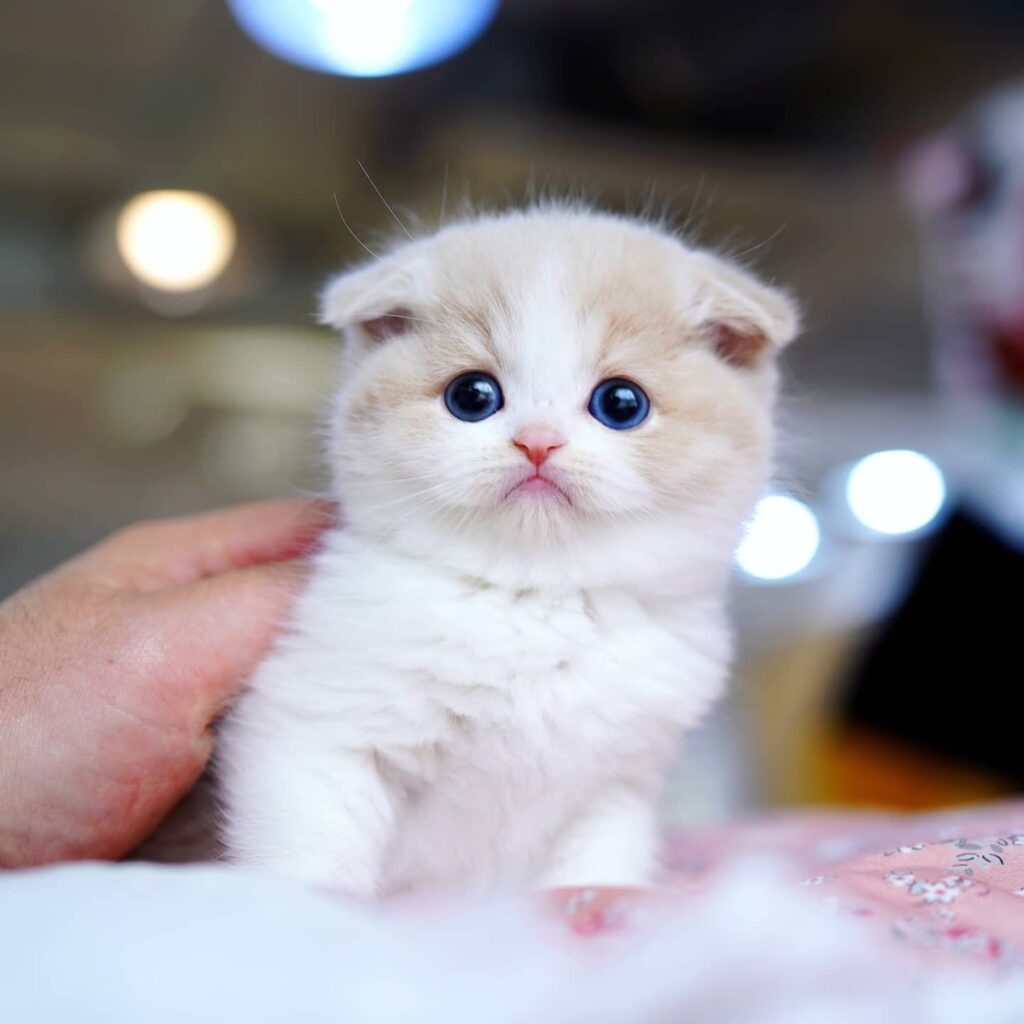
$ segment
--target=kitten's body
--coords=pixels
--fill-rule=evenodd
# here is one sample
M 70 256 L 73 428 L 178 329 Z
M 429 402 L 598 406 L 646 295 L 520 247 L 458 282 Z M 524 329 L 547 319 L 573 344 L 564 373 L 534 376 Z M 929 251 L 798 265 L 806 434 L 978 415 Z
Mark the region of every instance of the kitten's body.
M 331 454 L 346 525 L 328 535 L 287 631 L 227 720 L 220 751 L 232 856 L 361 896 L 437 887 L 477 888 L 519 884 L 643 883 L 655 864 L 655 806 L 679 734 L 697 721 L 723 688 L 729 646 L 723 599 L 732 547 L 768 470 L 774 350 L 795 328 L 787 301 L 736 269 L 640 224 L 573 211 L 533 211 L 449 229 L 340 280 L 325 296 L 326 317 L 348 331 L 349 369 L 335 412 Z M 650 391 L 653 412 L 636 430 L 611 430 L 586 414 L 587 397 L 599 379 L 626 377 Z M 506 405 L 482 422 L 460 422 L 446 411 L 440 394 L 453 376 L 476 368 L 500 378 Z M 527 467 L 519 438 L 539 425 L 558 441 L 537 468 Z
M 602 589 L 525 589 L 484 582 L 442 564 L 399 556 L 339 531 L 316 560 L 312 581 L 296 610 L 294 631 L 257 675 L 234 727 L 246 729 L 246 783 L 237 780 L 232 804 L 236 848 L 272 866 L 365 894 L 429 885 L 470 886 L 517 883 L 534 876 L 549 882 L 641 881 L 652 865 L 652 811 L 675 737 L 719 694 L 726 643 L 720 610 L 711 600 L 657 610 L 640 595 Z M 338 802 L 357 772 L 361 777 L 358 806 Z M 288 757 L 260 757 L 260 741 Z M 583 834 L 601 834 L 599 850 Z M 278 816 L 292 826 L 279 833 Z M 283 684 L 301 678 L 301 688 Z

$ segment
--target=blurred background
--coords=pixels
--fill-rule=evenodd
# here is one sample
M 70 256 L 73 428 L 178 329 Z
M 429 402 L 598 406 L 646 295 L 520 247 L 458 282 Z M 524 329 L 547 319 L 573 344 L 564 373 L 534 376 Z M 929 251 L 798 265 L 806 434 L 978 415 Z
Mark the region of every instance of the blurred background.
M 0 597 L 122 523 L 263 496 L 314 492 L 321 486 L 315 429 L 335 376 L 336 339 L 313 323 L 316 295 L 327 275 L 396 230 L 382 196 L 404 216 L 430 225 L 464 204 L 510 205 L 540 193 L 582 194 L 613 210 L 668 212 L 694 237 L 735 254 L 800 295 L 808 329 L 788 356 L 779 475 L 738 554 L 735 602 L 741 644 L 733 696 L 684 752 L 671 790 L 674 815 L 691 820 L 798 802 L 920 808 L 995 795 L 1024 786 L 1020 718 L 1024 475 L 1024 89 L 1024 7 L 1009 0 L 820 2 L 552 0 L 0 0 Z

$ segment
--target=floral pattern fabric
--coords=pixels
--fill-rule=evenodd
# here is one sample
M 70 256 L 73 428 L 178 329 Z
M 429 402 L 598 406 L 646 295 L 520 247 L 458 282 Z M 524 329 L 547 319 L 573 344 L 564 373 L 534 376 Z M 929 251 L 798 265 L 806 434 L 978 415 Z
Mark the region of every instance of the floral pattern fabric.
M 676 905 L 709 890 L 721 868 L 750 856 L 781 861 L 795 888 L 825 903 L 834 913 L 869 919 L 879 942 L 895 943 L 923 960 L 983 964 L 1008 972 L 1024 972 L 1024 802 L 1020 801 L 923 815 L 805 813 L 776 815 L 757 820 L 674 832 L 667 840 L 663 884 L 656 892 L 616 889 L 569 889 L 556 896 L 556 904 L 578 934 L 588 935 L 624 929 L 640 915 L 665 902 Z

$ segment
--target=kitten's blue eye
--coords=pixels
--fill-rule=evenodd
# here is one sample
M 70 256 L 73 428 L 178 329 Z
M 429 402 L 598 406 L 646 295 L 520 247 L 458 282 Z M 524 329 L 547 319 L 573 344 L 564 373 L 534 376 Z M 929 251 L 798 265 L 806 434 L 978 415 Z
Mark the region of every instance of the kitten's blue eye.
M 497 381 L 490 375 L 480 371 L 471 371 L 459 375 L 448 384 L 444 393 L 444 401 L 449 411 L 458 419 L 469 422 L 477 422 L 489 417 L 501 409 L 504 403 L 502 393 Z
M 588 408 L 591 415 L 605 426 L 617 430 L 627 430 L 637 426 L 646 419 L 650 409 L 650 401 L 646 393 L 636 384 L 628 380 L 620 378 L 612 378 L 597 385 L 591 396 Z

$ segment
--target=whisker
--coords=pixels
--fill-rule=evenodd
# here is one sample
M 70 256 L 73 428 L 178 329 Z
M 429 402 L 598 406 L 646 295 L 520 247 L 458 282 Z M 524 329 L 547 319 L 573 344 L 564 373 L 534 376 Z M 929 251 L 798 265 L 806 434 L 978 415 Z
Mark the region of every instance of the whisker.
M 731 255 L 732 260 L 739 260 L 754 253 L 770 244 L 780 236 L 787 226 L 787 222 L 783 222 L 778 228 L 762 241 L 745 249 L 740 252 Z
M 410 241 L 414 240 L 412 235 L 397 215 L 394 210 L 384 197 L 380 190 L 362 163 L 357 158 L 356 162 L 362 172 L 390 214 L 409 239 Z
M 712 191 L 701 206 L 706 180 L 706 175 L 702 174 L 699 180 L 683 224 L 676 233 L 684 242 L 688 241 L 691 234 L 696 238 L 701 234 L 708 214 L 716 198 L 716 190 Z
M 422 514 L 425 509 L 435 513 L 441 513 L 442 517 L 447 517 L 450 510 L 444 505 L 435 499 L 434 501 L 420 502 L 406 511 L 390 524 L 392 528 L 397 528 L 402 526 L 411 517 L 418 514 Z
M 383 258 L 375 252 L 359 238 L 347 221 L 342 212 L 336 190 L 333 194 L 334 201 L 339 217 L 351 236 L 369 255 L 378 260 Z
M 405 494 L 387 501 L 372 503 L 375 511 L 401 510 L 405 505 L 415 502 L 420 502 L 426 499 L 435 498 L 443 488 L 439 485 L 435 485 L 416 492 Z
M 689 230 L 704 188 L 706 176 L 702 174 L 698 181 L 697 187 L 692 195 L 689 207 L 685 218 L 679 230 L 679 235 L 685 239 Z
M 334 398 L 334 390 L 319 390 L 303 381 L 291 376 L 283 374 L 273 374 L 267 379 L 276 383 L 299 389 L 305 394 L 315 399 L 317 403 L 326 405 Z
M 366 318 L 384 317 L 384 316 L 413 321 L 418 321 L 431 324 L 437 326 L 445 326 L 443 322 L 439 320 L 410 314 L 403 314 L 388 310 L 384 312 L 367 312 Z

